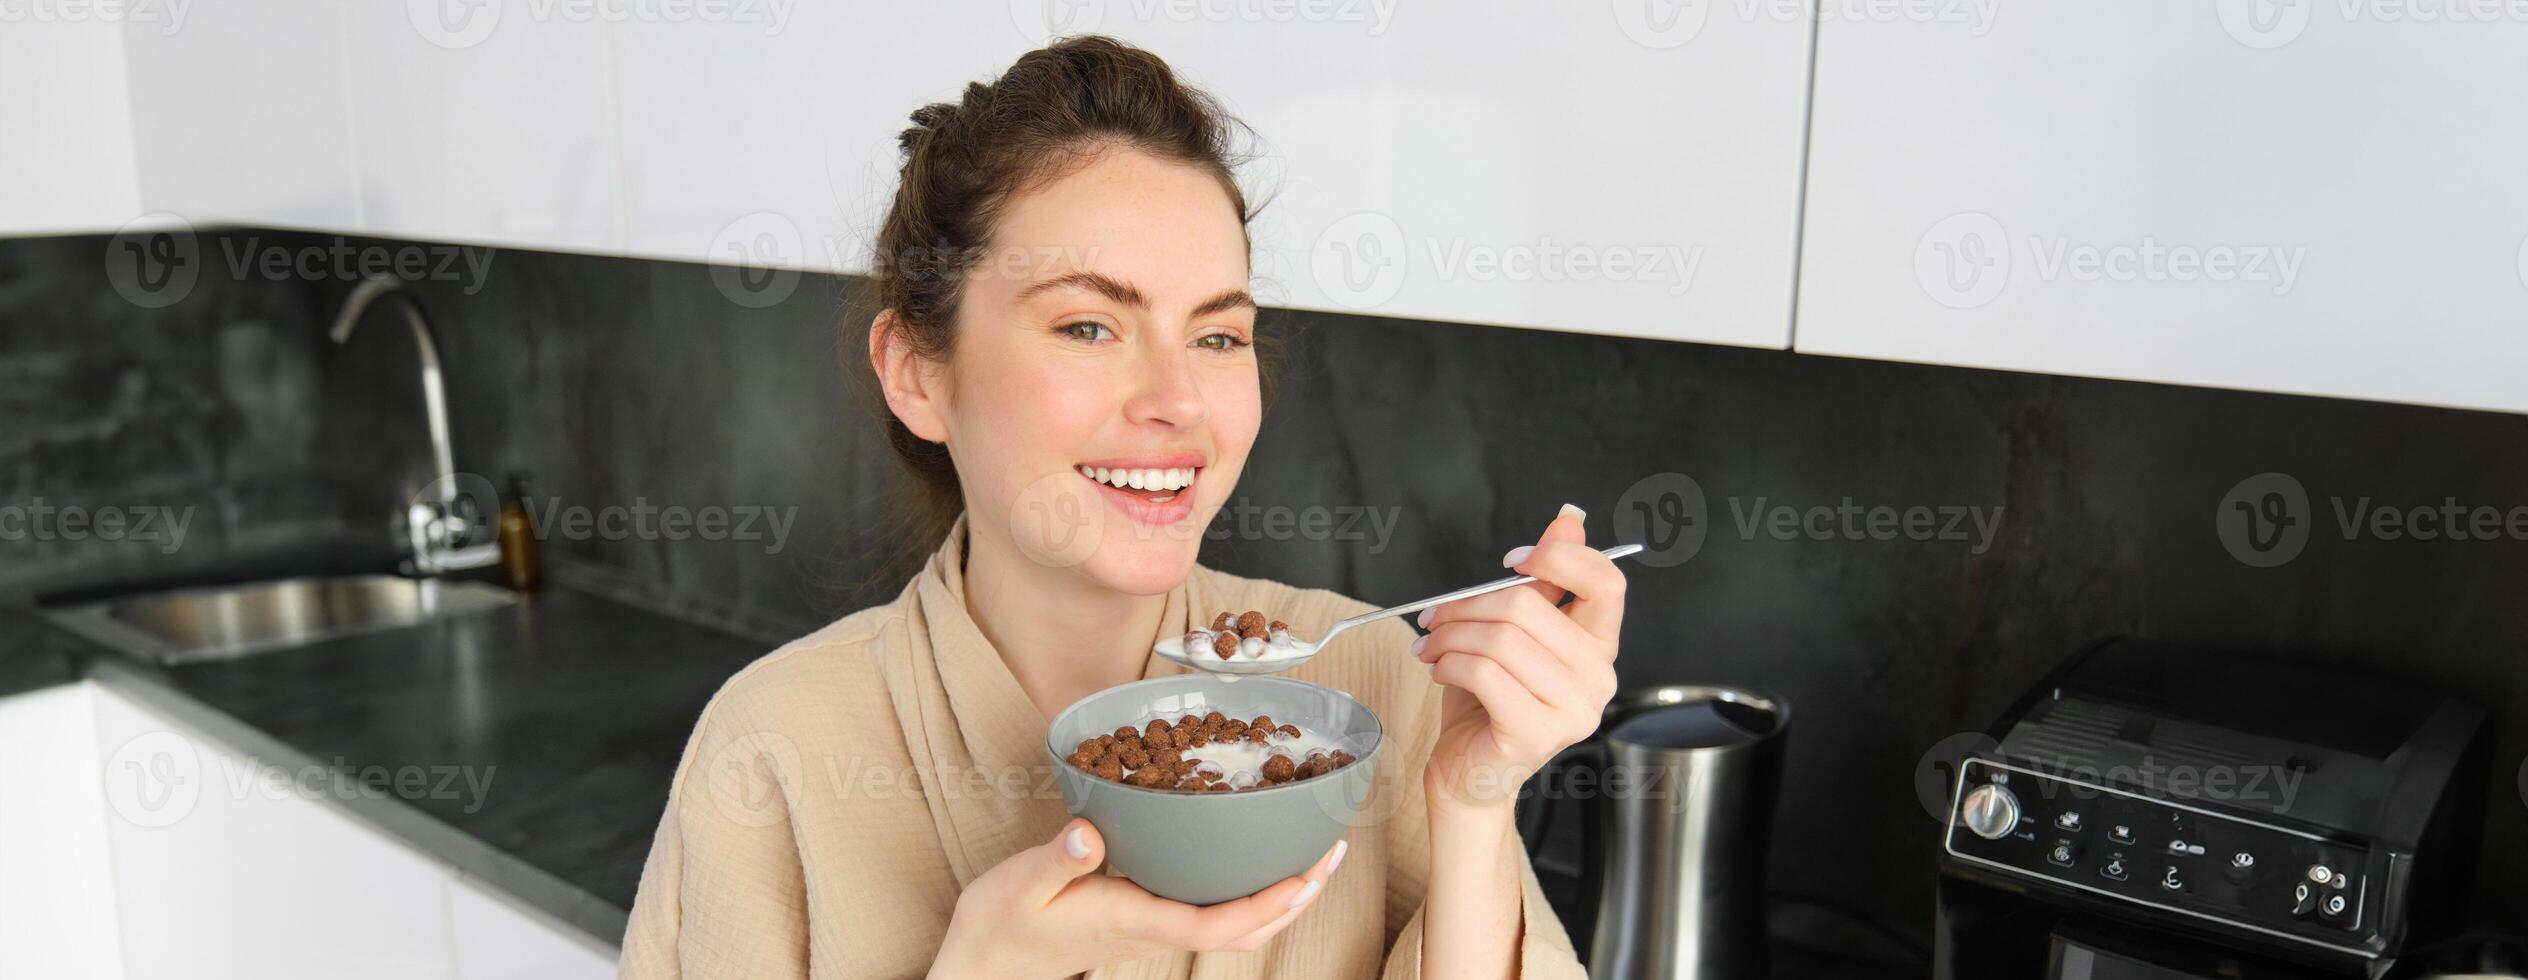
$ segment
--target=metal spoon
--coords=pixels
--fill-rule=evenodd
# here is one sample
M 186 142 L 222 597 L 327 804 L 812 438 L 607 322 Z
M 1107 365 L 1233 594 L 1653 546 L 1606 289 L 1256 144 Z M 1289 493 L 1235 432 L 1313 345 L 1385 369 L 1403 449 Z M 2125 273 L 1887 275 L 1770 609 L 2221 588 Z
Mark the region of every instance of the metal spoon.
M 1241 675 L 1275 673 L 1292 669 L 1313 659 L 1334 637 L 1351 628 L 1392 616 L 1411 614 L 1427 608 L 1537 581 L 1534 576 L 1518 575 L 1399 605 L 1365 613 L 1334 623 L 1321 638 L 1309 642 L 1289 633 L 1289 645 L 1272 644 L 1258 657 L 1223 660 L 1208 650 L 1187 651 L 1182 635 L 1158 643 L 1153 652 L 1157 656 L 1192 669 L 1225 675 Z M 1600 551 L 1612 560 L 1639 553 L 1643 546 L 1637 543 L 1614 546 Z

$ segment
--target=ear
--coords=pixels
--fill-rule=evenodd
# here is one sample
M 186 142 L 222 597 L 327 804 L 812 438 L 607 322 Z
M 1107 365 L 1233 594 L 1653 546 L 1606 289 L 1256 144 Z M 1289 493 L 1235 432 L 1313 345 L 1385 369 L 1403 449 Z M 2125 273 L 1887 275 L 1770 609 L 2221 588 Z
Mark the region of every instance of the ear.
M 890 308 L 874 316 L 869 335 L 869 354 L 873 371 L 881 385 L 890 410 L 918 437 L 934 443 L 945 443 L 948 435 L 940 396 L 946 394 L 926 370 L 929 363 L 913 352 L 902 331 L 906 328 L 895 310 Z

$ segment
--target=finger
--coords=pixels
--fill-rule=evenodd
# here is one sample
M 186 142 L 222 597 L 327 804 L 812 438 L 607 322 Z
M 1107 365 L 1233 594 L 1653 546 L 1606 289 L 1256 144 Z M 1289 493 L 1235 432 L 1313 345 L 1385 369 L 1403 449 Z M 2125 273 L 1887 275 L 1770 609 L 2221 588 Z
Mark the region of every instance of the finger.
M 1443 624 L 1416 642 L 1421 659 L 1433 663 L 1452 653 L 1482 657 L 1503 667 L 1514 681 L 1540 703 L 1550 706 L 1564 706 L 1578 702 L 1579 690 L 1569 665 L 1517 624 L 1488 621 L 1458 621 Z
M 1543 550 L 1547 545 L 1558 543 L 1585 544 L 1585 511 L 1573 504 L 1565 503 L 1549 523 L 1536 544 L 1512 549 L 1503 558 L 1503 567 L 1516 568 L 1523 574 L 1536 574 L 1521 566 L 1530 552 Z M 1559 603 L 1567 591 L 1563 583 L 1555 582 L 1538 575 L 1538 581 L 1520 587 L 1534 592 L 1552 603 Z
M 1444 653 L 1435 663 L 1431 676 L 1436 683 L 1460 688 L 1474 695 L 1492 719 L 1496 727 L 1509 732 L 1541 732 L 1549 729 L 1551 711 L 1512 676 L 1504 666 L 1488 657 L 1460 652 Z
M 1576 598 L 1562 609 L 1573 622 L 1612 645 L 1620 636 L 1626 581 L 1623 572 L 1612 559 L 1582 543 L 1565 541 L 1539 545 L 1516 566 L 1521 573 L 1537 576 L 1541 584 L 1550 581 Z
M 1025 877 L 1024 897 L 1039 907 L 1048 903 L 1076 880 L 1094 871 L 1103 859 L 1102 835 L 1086 819 L 1074 818 L 1049 842 L 1030 849 L 1024 855 L 1031 865 Z
M 1196 906 L 1153 896 L 1125 878 L 1103 878 L 1131 895 L 1108 895 L 1102 886 L 1090 893 L 1093 897 L 1113 902 L 1130 934 L 1174 948 L 1215 949 L 1266 926 L 1292 909 L 1293 902 L 1309 890 L 1310 881 L 1302 877 L 1289 877 L 1248 896 L 1207 906 Z
M 1286 927 L 1320 898 L 1331 876 L 1349 850 L 1348 841 L 1339 841 L 1304 877 L 1320 884 L 1314 891 L 1305 888 L 1293 901 L 1290 909 L 1267 925 L 1233 941 L 1225 948 L 1234 951 L 1249 951 L 1259 948 Z
M 1424 627 L 1434 630 L 1450 622 L 1498 622 L 1518 625 L 1564 663 L 1578 667 L 1580 659 L 1604 660 L 1604 653 L 1594 652 L 1604 644 L 1594 635 L 1574 622 L 1565 611 L 1528 589 L 1506 589 L 1434 607 Z M 1421 659 L 1429 663 L 1437 653 L 1428 643 L 1421 649 Z

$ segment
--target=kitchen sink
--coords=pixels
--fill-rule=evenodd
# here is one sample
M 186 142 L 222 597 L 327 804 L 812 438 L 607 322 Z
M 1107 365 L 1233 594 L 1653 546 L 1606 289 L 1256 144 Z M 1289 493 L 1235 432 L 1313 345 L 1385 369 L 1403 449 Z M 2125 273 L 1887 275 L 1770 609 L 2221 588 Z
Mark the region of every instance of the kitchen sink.
M 128 654 L 166 664 L 239 657 L 290 648 L 340 636 L 404 628 L 514 605 L 516 594 L 489 584 L 439 579 L 410 579 L 385 574 L 301 578 L 208 588 L 193 588 L 107 600 L 47 611 L 50 618 L 63 627 Z

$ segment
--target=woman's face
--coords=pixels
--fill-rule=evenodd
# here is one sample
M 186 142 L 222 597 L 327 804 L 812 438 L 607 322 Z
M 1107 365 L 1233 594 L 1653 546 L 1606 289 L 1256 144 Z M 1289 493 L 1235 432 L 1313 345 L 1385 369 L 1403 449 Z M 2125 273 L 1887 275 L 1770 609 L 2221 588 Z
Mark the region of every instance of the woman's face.
M 1039 564 L 1071 570 L 1119 592 L 1148 596 L 1170 590 L 1189 572 L 1205 529 L 1236 484 L 1260 424 L 1261 402 L 1245 235 L 1232 201 L 1213 175 L 1133 149 L 1110 148 L 1055 180 L 1019 193 L 1003 211 L 992 249 L 968 278 L 959 309 L 951 370 L 938 375 L 938 416 L 966 495 L 970 526 L 977 534 L 998 534 Z

